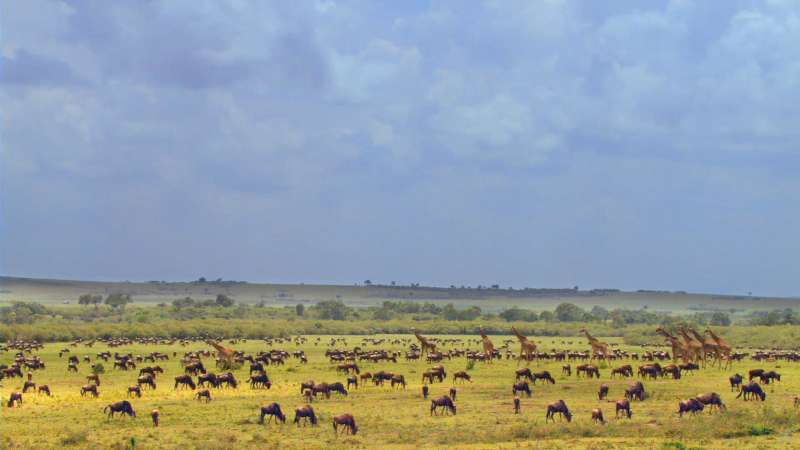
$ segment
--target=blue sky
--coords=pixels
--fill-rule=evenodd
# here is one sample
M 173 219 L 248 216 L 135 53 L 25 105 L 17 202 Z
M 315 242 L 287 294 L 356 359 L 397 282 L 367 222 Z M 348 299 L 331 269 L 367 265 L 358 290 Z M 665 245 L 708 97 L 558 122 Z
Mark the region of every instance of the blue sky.
M 640 288 L 800 296 L 800 2 L 795 0 L 702 2 L 676 1 L 272 2 L 221 1 L 119 2 L 29 1 L 0 1 L 0 272 L 12 275 L 90 279 L 177 280 L 204 277 L 260 281 L 351 283 L 366 279 L 444 285 L 562 286 Z

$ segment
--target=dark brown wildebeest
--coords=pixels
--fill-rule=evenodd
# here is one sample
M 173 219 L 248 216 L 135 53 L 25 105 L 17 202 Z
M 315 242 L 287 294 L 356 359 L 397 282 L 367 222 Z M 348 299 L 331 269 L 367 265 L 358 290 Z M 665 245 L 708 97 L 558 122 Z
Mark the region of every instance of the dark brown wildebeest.
M 238 387 L 237 381 L 234 376 L 231 372 L 227 372 L 217 376 L 217 380 L 221 388 L 224 384 L 224 386 L 234 388 L 234 389 Z
M 445 395 L 431 401 L 431 406 L 430 411 L 431 415 L 437 415 L 437 409 L 441 407 L 443 411 L 443 415 L 446 415 L 449 410 L 453 415 L 456 415 L 456 407 L 450 397 Z
M 262 373 L 254 376 L 251 376 L 248 380 L 251 386 L 251 389 L 263 388 L 270 389 L 271 387 L 271 383 L 269 378 L 266 374 Z
M 562 368 L 562 375 L 571 376 L 572 372 L 571 367 L 571 365 L 563 365 Z
M 335 392 L 341 395 L 346 396 L 348 395 L 348 393 L 344 386 L 341 382 L 333 382 L 335 383 L 330 383 L 328 386 L 330 392 Z
M 616 375 L 619 375 L 624 378 L 631 377 L 633 374 L 633 368 L 629 365 L 625 365 L 612 369 L 611 374 L 611 378 L 615 378 Z
M 47 396 L 51 396 L 51 392 L 49 386 L 47 385 L 42 385 L 38 387 L 38 393 L 41 394 L 46 394 Z
M 517 395 L 518 392 L 524 392 L 528 397 L 532 397 L 532 392 L 528 384 L 529 383 L 522 381 L 524 382 L 520 382 L 516 383 L 512 386 L 512 395 Z
M 721 400 L 720 395 L 714 392 L 700 394 L 695 397 L 697 401 L 698 401 L 704 405 L 709 407 L 709 409 L 716 407 L 719 410 L 725 410 L 726 407 Z
M 305 426 L 306 421 L 310 421 L 312 426 L 316 426 L 317 420 L 315 413 L 313 409 L 310 405 L 305 405 L 295 409 L 294 423 L 299 426 L 300 420 L 302 417 L 304 426 Z
M 127 396 L 129 397 L 134 396 L 138 398 L 142 396 L 141 386 L 137 384 L 138 385 L 131 386 L 127 388 Z
M 540 371 L 542 372 L 533 373 L 532 376 L 533 376 L 532 380 L 533 384 L 535 384 L 537 379 L 538 380 L 544 380 L 549 383 L 551 384 L 555 384 L 555 380 L 554 379 L 548 371 Z M 598 376 L 599 378 L 599 373 Z
M 770 384 L 770 382 L 774 381 L 778 381 L 782 380 L 780 374 L 773 370 L 771 370 L 760 375 L 760 379 L 762 383 L 766 384 Z
M 324 383 L 315 384 L 311 389 L 312 392 L 315 398 L 317 397 L 317 394 L 323 394 L 325 398 L 329 399 L 330 397 L 330 388 L 328 384 L 323 382 Z
M 338 426 L 343 426 L 345 434 L 349 433 L 354 436 L 357 432 L 357 428 L 356 423 L 354 417 L 350 414 L 342 414 L 344 415 L 334 416 L 333 419 L 333 427 L 336 434 L 338 435 Z
M 153 409 L 151 412 L 151 417 L 154 427 L 158 427 L 159 425 L 159 416 L 160 414 L 158 409 Z
M 267 422 L 269 423 L 274 417 L 276 420 L 276 424 L 279 420 L 282 424 L 286 422 L 286 418 L 281 409 L 279 403 L 272 403 L 266 406 L 262 406 L 260 410 L 260 414 L 259 423 L 263 424 L 266 416 L 270 416 Z
M 686 373 L 691 374 L 695 371 L 697 371 L 701 368 L 698 364 L 690 362 L 687 363 L 678 365 L 683 372 L 688 372 Z
M 531 371 L 528 367 L 523 369 L 517 369 L 515 372 L 515 381 L 518 381 L 523 378 L 527 378 L 529 380 L 533 382 L 533 376 Z
M 315 387 L 315 382 L 313 381 L 307 381 L 305 382 L 301 382 L 300 390 L 301 394 L 303 393 L 307 390 L 313 390 L 314 385 Z
M 629 400 L 637 400 L 644 401 L 646 397 L 646 393 L 643 385 L 640 381 L 636 381 L 628 387 L 625 391 L 625 398 Z
M 589 378 L 595 377 L 600 378 L 600 373 L 598 367 L 592 364 L 581 364 L 576 367 L 576 376 L 579 377 L 583 374 Z
M 752 381 L 755 378 L 759 378 L 765 373 L 765 369 L 753 369 L 748 372 L 748 381 Z
M 372 379 L 373 375 L 369 372 L 362 374 L 359 375 L 359 378 L 362 384 L 367 385 L 365 384 L 368 380 Z
M 349 389 L 353 388 L 353 387 L 357 389 L 358 387 L 358 377 L 354 376 L 348 376 L 347 379 L 347 388 Z
M 197 385 L 200 387 L 206 387 L 206 384 L 208 384 L 212 387 L 219 388 L 220 385 L 218 380 L 217 375 L 213 373 L 201 374 L 198 378 Z
M 443 382 L 444 377 L 441 372 L 430 370 L 423 372 L 422 378 L 423 382 L 434 383 L 434 379 L 436 379 L 440 382 Z
M 472 382 L 470 375 L 466 372 L 464 371 L 460 371 L 453 374 L 453 381 L 454 385 L 457 381 L 461 380 L 462 382 L 467 381 Z
M 615 417 L 618 418 L 621 410 L 623 412 L 623 416 L 626 415 L 630 420 L 632 413 L 630 407 L 630 403 L 628 399 L 622 399 L 615 402 Z
M 455 403 L 457 396 L 457 391 L 455 387 L 451 387 L 449 391 L 449 395 Z
M 516 414 L 520 414 L 521 406 L 520 398 L 516 397 L 513 399 L 514 409 L 514 413 Z
M 572 415 L 568 408 L 566 404 L 563 400 L 558 400 L 558 401 L 548 404 L 546 410 L 546 423 L 550 420 L 556 421 L 554 417 L 557 412 L 561 419 L 566 418 L 568 422 L 571 422 Z
M 394 375 L 391 380 L 391 387 L 400 386 L 402 386 L 404 390 L 406 387 L 406 381 L 404 377 L 404 375 Z M 349 386 L 349 381 L 348 384 Z
M 698 412 L 702 412 L 705 406 L 705 405 L 694 398 L 689 399 L 684 401 L 679 401 L 679 408 L 678 412 L 680 418 L 686 413 L 689 413 L 695 416 Z
M 311 389 L 305 389 L 307 390 L 303 391 L 303 396 L 306 402 L 309 403 L 313 402 L 314 396 Z
M 427 385 L 423 385 L 422 388 L 422 394 L 424 399 L 427 399 L 428 397 L 429 392 L 429 388 Z
M 649 364 L 638 367 L 638 376 L 646 378 L 648 377 L 654 379 L 660 377 L 662 374 L 662 369 L 659 363 L 655 363 L 653 364 Z
M 156 390 L 156 386 L 155 379 L 149 374 L 146 375 L 140 376 L 137 379 L 137 384 L 141 386 L 149 386 L 150 388 L 151 389 Z
M 379 371 L 374 374 L 372 378 L 373 382 L 375 386 L 383 386 L 384 382 L 389 381 L 394 377 L 394 373 L 383 371 Z
M 192 390 L 196 390 L 196 385 L 194 381 L 191 376 L 187 375 L 181 375 L 176 377 L 175 376 L 175 381 L 174 388 L 177 389 L 180 387 L 187 387 Z
M 766 394 L 762 389 L 760 385 L 756 382 L 750 382 L 743 386 L 740 391 L 736 398 L 740 398 L 744 394 L 743 399 L 746 401 L 755 396 L 761 400 L 765 402 Z
M 739 374 L 737 373 L 730 377 L 729 379 L 732 391 L 736 390 L 740 388 L 743 380 L 743 377 Z
M 80 392 L 81 396 L 85 396 L 89 394 L 96 398 L 99 396 L 98 387 L 97 385 L 93 384 L 89 384 L 82 387 Z
M 23 386 L 22 392 L 25 393 L 26 393 L 30 390 L 36 391 L 36 385 L 34 382 L 30 381 L 26 381 Z
M 662 376 L 666 376 L 667 374 L 671 375 L 672 379 L 681 379 L 681 369 L 677 366 L 673 364 L 672 364 L 665 366 L 662 371 Z
M 114 414 L 118 413 L 121 415 L 127 415 L 133 418 L 137 417 L 134 410 L 133 411 L 132 405 L 126 400 L 121 401 L 110 404 L 104 408 L 103 412 L 108 414 L 108 419 L 113 418 Z
M 70 362 L 68 365 L 67 371 L 77 373 L 78 371 L 78 365 L 75 363 Z
M 151 375 L 154 379 L 155 379 L 158 373 L 164 374 L 163 373 L 163 369 L 159 366 L 154 366 L 150 367 L 145 367 L 141 369 L 140 370 L 140 376 L 147 374 Z
M 88 383 L 93 383 L 98 386 L 100 386 L 100 379 L 98 374 L 91 374 L 93 375 L 88 375 L 86 378 Z
M 598 396 L 599 400 L 603 400 L 607 397 L 609 390 L 609 386 L 606 384 L 601 384 L 598 392 Z
M 592 408 L 591 415 L 592 419 L 595 423 L 600 422 L 598 423 L 604 424 L 605 422 L 603 414 L 601 409 L 597 408 L 593 409 Z
M 259 362 L 252 362 L 250 365 L 249 369 L 249 373 L 252 377 L 253 372 L 258 372 L 265 373 L 265 370 L 263 364 Z
M 351 370 L 352 371 L 356 374 L 360 374 L 360 370 L 357 365 L 358 364 L 353 363 L 350 363 L 346 364 L 341 364 L 337 366 L 337 372 L 341 372 L 345 374 L 349 374 Z
M 9 401 L 8 399 L 7 406 L 8 408 L 17 407 L 21 406 L 23 402 L 23 397 L 21 392 L 15 392 L 10 394 Z
M 195 396 L 195 399 L 199 401 L 208 403 L 212 400 L 210 391 L 208 389 L 204 389 L 197 392 Z

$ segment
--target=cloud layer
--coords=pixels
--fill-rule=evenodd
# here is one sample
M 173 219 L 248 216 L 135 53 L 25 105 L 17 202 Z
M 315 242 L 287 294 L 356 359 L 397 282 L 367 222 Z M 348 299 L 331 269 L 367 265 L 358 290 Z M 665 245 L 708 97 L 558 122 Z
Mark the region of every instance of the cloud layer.
M 356 282 L 364 279 L 432 283 L 649 288 L 797 295 L 800 212 L 800 49 L 800 4 L 796 1 L 735 1 L 705 4 L 676 0 L 665 3 L 544 1 L 412 2 L 67 2 L 33 0 L 0 8 L 0 272 L 19 275 L 115 279 L 184 279 L 205 276 L 268 281 Z

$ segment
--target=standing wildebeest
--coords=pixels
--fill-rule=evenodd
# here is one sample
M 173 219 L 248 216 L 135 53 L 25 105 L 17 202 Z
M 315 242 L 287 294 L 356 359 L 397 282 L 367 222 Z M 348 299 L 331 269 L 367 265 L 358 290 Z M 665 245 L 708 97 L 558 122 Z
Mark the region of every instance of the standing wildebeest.
M 119 413 L 122 415 L 127 415 L 135 419 L 136 415 L 131 405 L 126 399 L 122 401 L 110 404 L 104 408 L 103 412 L 108 414 L 109 419 L 113 418 L 115 413 Z
M 311 422 L 312 426 L 316 426 L 317 420 L 315 413 L 313 409 L 310 405 L 305 405 L 301 407 L 295 409 L 295 414 L 294 423 L 299 426 L 300 419 L 303 418 L 304 427 L 307 420 Z
M 51 396 L 51 392 L 49 386 L 47 385 L 42 385 L 38 387 L 38 393 L 41 394 L 46 394 L 47 396 Z
M 761 401 L 765 401 L 766 395 L 759 384 L 756 382 L 750 382 L 743 386 L 740 391 L 736 398 L 740 398 L 744 394 L 743 398 L 746 402 L 749 398 L 754 396 L 760 398 Z
M 181 375 L 176 377 L 175 378 L 175 383 L 174 388 L 177 389 L 180 387 L 188 387 L 195 391 L 196 385 L 194 381 L 191 376 L 187 375 Z
M 427 385 L 423 385 L 422 390 L 423 398 L 426 399 L 428 398 L 429 391 L 429 387 Z
M 645 401 L 646 393 L 643 384 L 639 381 L 635 381 L 630 387 L 625 390 L 625 398 L 629 400 L 637 399 L 641 401 Z
M 255 376 L 251 376 L 248 380 L 251 386 L 251 389 L 262 388 L 271 389 L 271 383 L 268 376 L 263 373 Z
M 555 421 L 554 416 L 557 412 L 560 416 L 561 419 L 566 418 L 568 422 L 571 422 L 572 416 L 566 404 L 562 399 L 547 405 L 546 416 L 546 423 L 550 420 Z
M 763 369 L 753 369 L 748 372 L 748 381 L 752 381 L 755 378 L 759 378 L 764 374 L 765 370 Z
M 725 410 L 726 407 L 721 400 L 720 395 L 714 392 L 700 394 L 696 396 L 696 400 L 705 405 L 711 408 L 715 407 L 720 410 Z
M 304 382 L 301 382 L 301 384 L 300 388 L 301 394 L 303 393 L 307 390 L 313 390 L 315 383 L 314 381 L 308 381 Z
M 609 386 L 606 384 L 601 384 L 601 385 L 598 392 L 598 396 L 599 400 L 603 400 L 607 397 L 609 389 Z
M 705 405 L 696 399 L 692 398 L 687 400 L 679 402 L 679 408 L 678 413 L 680 418 L 686 413 L 690 413 L 693 415 L 703 411 Z
M 470 375 L 464 371 L 460 371 L 453 374 L 453 382 L 455 385 L 456 381 L 461 380 L 462 382 L 466 380 L 467 381 L 472 382 Z
M 616 418 L 619 418 L 620 411 L 630 419 L 632 414 L 630 407 L 630 403 L 628 399 L 622 399 L 615 402 Z
M 763 384 L 768 384 L 772 381 L 779 381 L 781 380 L 781 376 L 776 371 L 772 370 L 759 375 L 761 380 Z
M 153 366 L 151 367 L 145 367 L 141 369 L 140 370 L 140 376 L 143 375 L 148 374 L 152 376 L 154 378 L 156 378 L 157 374 L 159 373 L 163 374 L 163 369 L 159 366 Z
M 528 383 L 523 381 L 524 382 L 519 382 L 514 384 L 512 387 L 512 395 L 517 395 L 518 392 L 524 392 L 528 397 L 532 397 L 532 393 Z
M 348 395 L 348 393 L 344 386 L 341 382 L 333 382 L 335 383 L 330 383 L 328 386 L 330 392 L 336 392 L 341 395 L 346 396 Z
M 93 384 L 88 384 L 90 385 L 84 385 L 81 389 L 80 394 L 81 392 L 81 396 L 85 396 L 90 393 L 93 397 L 97 398 L 99 395 L 98 388 L 97 390 L 97 385 Z
M 328 400 L 330 397 L 330 388 L 328 384 L 324 382 L 316 384 L 311 387 L 311 391 L 316 399 L 317 394 L 323 394 Z
M 404 390 L 406 387 L 406 382 L 404 376 L 405 375 L 394 375 L 391 379 L 391 387 L 395 387 L 396 385 L 401 386 L 402 386 Z M 348 388 L 349 386 L 349 380 L 348 382 Z
M 134 396 L 138 398 L 142 396 L 141 386 L 137 384 L 138 385 L 131 386 L 127 388 L 127 396 L 129 397 Z
M 36 385 L 34 382 L 30 381 L 26 381 L 23 386 L 22 393 L 26 393 L 30 390 L 36 391 Z
M 159 425 L 159 416 L 160 414 L 158 409 L 153 409 L 151 412 L 151 417 L 154 427 L 158 427 Z
M 206 374 L 207 372 L 204 366 L 201 361 L 196 361 L 185 366 L 185 373 L 189 375 L 194 375 L 195 377 L 199 373 Z
M 603 414 L 601 409 L 597 408 L 593 409 L 592 408 L 591 415 L 592 419 L 595 423 L 600 422 L 598 423 L 604 424 L 605 422 Z
M 611 378 L 615 378 L 615 375 L 619 375 L 623 377 L 624 378 L 633 376 L 633 370 L 631 366 L 629 365 L 624 365 L 619 367 L 612 369 L 611 374 Z
M 565 365 L 563 366 L 562 367 L 562 375 L 571 376 L 572 372 L 571 367 L 571 365 Z
M 234 376 L 231 372 L 227 372 L 222 374 L 217 377 L 217 380 L 221 388 L 224 384 L 227 387 L 238 388 L 238 383 Z
M 729 379 L 732 391 L 737 389 L 740 388 L 743 380 L 743 377 L 739 374 L 737 373 L 730 377 Z
M 269 423 L 274 417 L 276 420 L 276 424 L 279 420 L 282 424 L 286 422 L 286 418 L 281 409 L 279 403 L 272 403 L 266 406 L 262 406 L 260 410 L 260 416 L 259 423 L 263 424 L 266 416 L 270 416 L 267 422 Z
M 534 373 L 532 375 L 532 380 L 533 384 L 535 384 L 537 379 L 538 380 L 544 380 L 549 383 L 551 384 L 555 384 L 555 380 L 554 379 L 548 371 L 544 371 L 540 372 Z M 599 379 L 599 375 L 598 373 L 598 377 Z
M 457 391 L 455 387 L 451 387 L 449 391 L 449 395 L 455 403 L 457 395 Z
M 516 397 L 513 399 L 514 409 L 514 413 L 516 414 L 520 414 L 521 406 L 520 398 Z
M 249 373 L 252 377 L 253 372 L 259 372 L 263 373 L 265 372 L 263 364 L 259 362 L 253 362 L 252 364 L 251 362 L 249 369 Z
M 7 403 L 7 407 L 10 408 L 17 406 L 18 408 L 23 402 L 23 398 L 22 393 L 18 392 L 10 393 L 10 397 Z
M 137 378 L 137 384 L 141 386 L 145 385 L 150 387 L 151 389 L 155 390 L 156 388 L 156 384 L 154 378 L 149 374 L 145 375 L 144 375 Z
M 429 383 L 434 383 L 434 378 L 435 378 L 440 382 L 442 382 L 445 377 L 444 377 L 443 373 L 439 371 L 429 370 L 425 372 L 424 372 L 422 376 L 423 382 L 427 381 Z
M 348 376 L 347 381 L 347 388 L 351 390 L 351 387 L 358 388 L 358 377 L 354 376 Z
M 449 410 L 453 415 L 456 415 L 456 408 L 451 398 L 445 395 L 437 399 L 431 401 L 431 406 L 430 411 L 431 415 L 437 415 L 436 411 L 439 407 L 443 409 L 443 413 L 445 416 Z
M 98 374 L 91 374 L 93 375 L 88 375 L 86 378 L 88 383 L 89 382 L 96 384 L 94 385 L 100 386 L 100 379 Z
M 206 387 L 206 384 L 208 384 L 212 387 L 219 388 L 220 385 L 218 380 L 217 375 L 213 373 L 201 374 L 198 378 L 197 385 L 200 387 Z
M 523 378 L 526 378 L 532 381 L 534 380 L 530 369 L 529 368 L 525 368 L 523 369 L 517 369 L 515 372 L 515 381 L 518 381 Z
M 600 378 L 600 373 L 598 367 L 592 364 L 582 364 L 577 366 L 576 367 L 576 377 L 578 377 L 582 374 L 589 378 L 595 377 Z
M 337 372 L 341 372 L 345 374 L 349 374 L 351 370 L 356 374 L 360 374 L 360 370 L 357 365 L 358 364 L 351 363 L 347 363 L 349 364 L 342 364 L 337 366 Z
M 350 414 L 342 414 L 344 415 L 334 416 L 333 419 L 333 427 L 336 434 L 338 435 L 338 431 L 337 427 L 340 426 L 344 427 L 344 434 L 349 433 L 354 436 L 357 432 L 357 428 L 354 417 Z
M 198 391 L 196 395 L 195 394 L 195 399 L 202 402 L 203 401 L 207 403 L 211 401 L 212 400 L 210 391 L 207 389 L 203 389 L 205 390 Z

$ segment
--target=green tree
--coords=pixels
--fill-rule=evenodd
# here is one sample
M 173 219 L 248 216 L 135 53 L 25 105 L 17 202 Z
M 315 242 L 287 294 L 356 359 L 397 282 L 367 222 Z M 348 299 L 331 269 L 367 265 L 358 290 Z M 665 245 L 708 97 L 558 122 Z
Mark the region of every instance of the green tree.
M 231 307 L 234 305 L 235 301 L 231 298 L 228 296 L 224 294 L 218 294 L 215 303 L 219 306 L 225 307 L 226 308 Z
M 326 301 L 320 302 L 313 307 L 317 310 L 319 318 L 330 320 L 344 320 L 350 310 L 344 303 L 338 300 L 330 300 Z
M 302 303 L 298 303 L 295 307 L 295 311 L 297 316 L 304 316 L 305 307 Z
M 556 318 L 560 321 L 565 322 L 574 322 L 581 321 L 585 320 L 586 313 L 579 307 L 571 303 L 561 303 L 556 307 L 555 314 Z
M 609 319 L 610 315 L 609 311 L 605 308 L 600 306 L 594 306 L 590 313 L 596 319 L 601 321 L 605 321 Z
M 123 310 L 125 305 L 132 302 L 131 294 L 113 293 L 109 294 L 105 300 L 105 304 L 113 308 L 114 309 Z
M 732 323 L 729 315 L 725 313 L 717 311 L 713 313 L 710 320 L 710 325 L 717 326 L 728 326 Z

